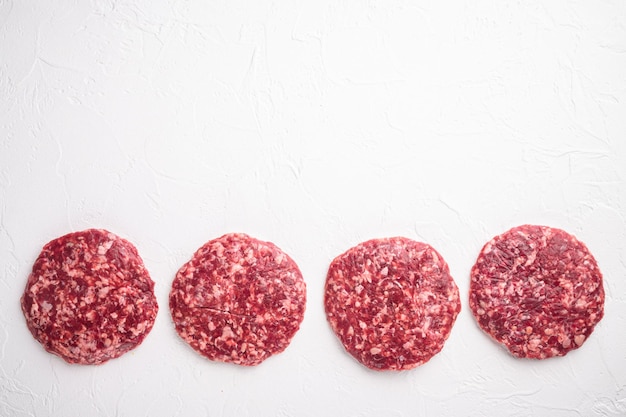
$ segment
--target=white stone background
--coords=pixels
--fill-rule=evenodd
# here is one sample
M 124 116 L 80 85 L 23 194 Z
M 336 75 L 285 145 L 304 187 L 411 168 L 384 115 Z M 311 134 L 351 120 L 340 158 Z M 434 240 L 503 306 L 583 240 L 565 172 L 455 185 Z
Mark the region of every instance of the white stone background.
M 626 1 L 303 1 L 122 0 L 116 1 L 0 0 L 0 416 L 551 416 L 626 416 Z M 511 227 L 528 222 L 564 228 L 584 241 L 595 255 L 605 276 L 606 315 L 584 346 L 562 358 L 539 361 L 514 359 L 479 330 L 468 308 L 469 271 L 483 243 Z M 443 351 L 422 367 L 406 372 L 374 372 L 363 367 L 345 353 L 326 322 L 322 304 L 325 273 L 332 258 L 362 240 L 398 234 L 430 243 L 446 258 L 462 294 L 463 309 Z M 102 366 L 72 366 L 45 352 L 28 332 L 18 302 L 34 259 L 44 244 L 59 235 L 92 227 L 106 228 L 134 242 L 155 281 L 160 310 L 154 329 L 139 348 Z M 309 289 L 306 317 L 288 350 L 252 369 L 207 361 L 177 338 L 167 308 L 168 290 L 177 268 L 205 241 L 234 230 L 276 243 L 299 263 Z

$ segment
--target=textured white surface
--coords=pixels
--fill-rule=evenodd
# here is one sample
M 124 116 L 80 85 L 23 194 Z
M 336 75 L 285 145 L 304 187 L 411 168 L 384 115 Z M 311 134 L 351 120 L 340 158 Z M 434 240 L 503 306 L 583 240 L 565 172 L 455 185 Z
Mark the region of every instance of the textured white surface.
M 324 416 L 624 416 L 626 407 L 626 1 L 473 2 L 359 1 L 68 1 L 0 0 L 0 416 Z M 522 222 L 562 227 L 584 241 L 595 255 L 605 276 L 606 316 L 583 348 L 557 359 L 537 361 L 515 360 L 478 330 L 467 306 L 468 273 L 484 241 Z M 400 235 L 430 243 L 446 258 L 463 296 L 463 308 L 444 350 L 423 367 L 400 373 L 377 373 L 363 368 L 344 352 L 326 322 L 322 307 L 323 281 L 331 258 L 364 239 Z M 100 367 L 71 366 L 44 351 L 27 331 L 18 303 L 31 266 L 42 245 L 61 234 L 90 227 L 105 227 L 135 243 L 154 279 L 161 309 L 153 331 L 137 350 Z M 255 368 L 213 363 L 197 355 L 176 336 L 167 307 L 168 290 L 176 271 L 205 240 L 236 230 L 276 243 L 299 263 L 308 286 L 308 306 L 303 326 L 286 351 Z

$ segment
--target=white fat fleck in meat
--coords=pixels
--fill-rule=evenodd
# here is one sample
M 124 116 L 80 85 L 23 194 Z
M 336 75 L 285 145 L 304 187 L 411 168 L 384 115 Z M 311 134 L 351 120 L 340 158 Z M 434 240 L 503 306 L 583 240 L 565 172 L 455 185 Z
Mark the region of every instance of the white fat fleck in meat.
M 288 299 L 285 299 L 281 301 L 282 309 L 288 311 L 294 310 L 298 307 L 293 305 L 292 300 Z
M 93 322 L 97 318 L 97 314 L 95 310 L 90 310 L 92 311 L 88 311 L 85 315 L 85 317 L 88 321 Z
M 112 246 L 114 242 L 113 240 L 109 240 L 109 241 L 101 243 L 98 247 L 97 251 L 98 255 L 105 255 Z
M 235 338 L 235 333 L 232 331 L 234 330 L 229 327 L 231 326 L 224 326 L 222 329 L 222 336 L 219 336 L 223 339 L 232 339 L 234 336 Z
M 536 351 L 539 347 L 541 343 L 541 340 L 538 338 L 531 338 L 528 343 L 527 346 L 530 351 Z
M 582 346 L 585 340 L 585 336 L 583 335 L 576 335 L 574 338 L 574 343 L 578 346 Z
M 245 270 L 241 263 L 232 263 L 230 266 L 229 274 L 235 274 Z

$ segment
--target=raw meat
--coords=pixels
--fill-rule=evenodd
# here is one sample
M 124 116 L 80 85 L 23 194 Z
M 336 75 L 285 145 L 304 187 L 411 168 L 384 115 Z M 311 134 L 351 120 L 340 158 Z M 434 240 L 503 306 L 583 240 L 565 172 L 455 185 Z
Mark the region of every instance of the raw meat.
M 347 351 L 362 364 L 374 370 L 404 370 L 416 367 L 426 362 L 442 349 L 461 308 L 458 289 L 450 275 L 448 266 L 440 254 L 429 245 L 401 237 L 369 240 L 352 248 L 332 261 L 327 276 L 324 301 L 327 318 L 333 330 Z
M 257 365 L 272 355 L 282 352 L 289 344 L 303 320 L 306 300 L 306 287 L 299 268 L 291 258 L 272 243 L 260 241 L 243 234 L 227 234 L 204 245 L 193 255 L 192 259 L 181 267 L 175 277 L 170 295 L 170 308 L 177 333 L 195 350 L 208 359 L 250 366 Z
M 563 230 L 543 226 L 523 225 L 512 229 L 494 238 L 483 247 L 471 272 L 470 295 L 470 307 L 480 327 L 494 339 L 503 345 L 516 357 L 541 359 L 563 355 L 583 344 L 603 316 L 604 306 L 604 293 L 601 273 L 595 259 L 584 244 Z
M 153 326 L 158 307 L 154 293 L 154 285 L 135 247 L 129 242 L 105 230 L 91 229 L 62 236 L 46 244 L 35 262 L 21 300 L 21 305 L 29 330 L 45 349 L 70 363 L 85 364 L 100 364 L 117 357 L 138 346 L 148 334 Z

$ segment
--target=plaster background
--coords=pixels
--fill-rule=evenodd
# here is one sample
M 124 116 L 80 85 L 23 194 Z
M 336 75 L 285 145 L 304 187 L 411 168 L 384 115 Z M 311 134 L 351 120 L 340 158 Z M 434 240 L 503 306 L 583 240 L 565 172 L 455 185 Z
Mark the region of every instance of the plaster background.
M 292 1 L 68 1 L 0 0 L 0 416 L 419 416 L 626 416 L 626 2 L 616 1 Z M 561 358 L 542 361 L 515 360 L 479 330 L 466 304 L 470 269 L 484 241 L 523 222 L 562 227 L 587 243 L 605 275 L 606 315 L 584 347 Z M 421 368 L 399 373 L 378 373 L 365 369 L 345 353 L 326 322 L 322 303 L 325 272 L 333 257 L 365 239 L 401 235 L 430 243 L 444 256 L 462 293 L 463 308 L 444 350 Z M 45 352 L 27 331 L 18 303 L 34 259 L 44 244 L 59 235 L 91 227 L 104 227 L 134 242 L 155 281 L 160 310 L 154 329 L 139 348 L 100 367 L 72 366 Z M 210 362 L 197 355 L 176 336 L 166 302 L 176 269 L 206 240 L 237 230 L 277 244 L 298 262 L 309 288 L 305 322 L 287 350 L 252 369 Z

